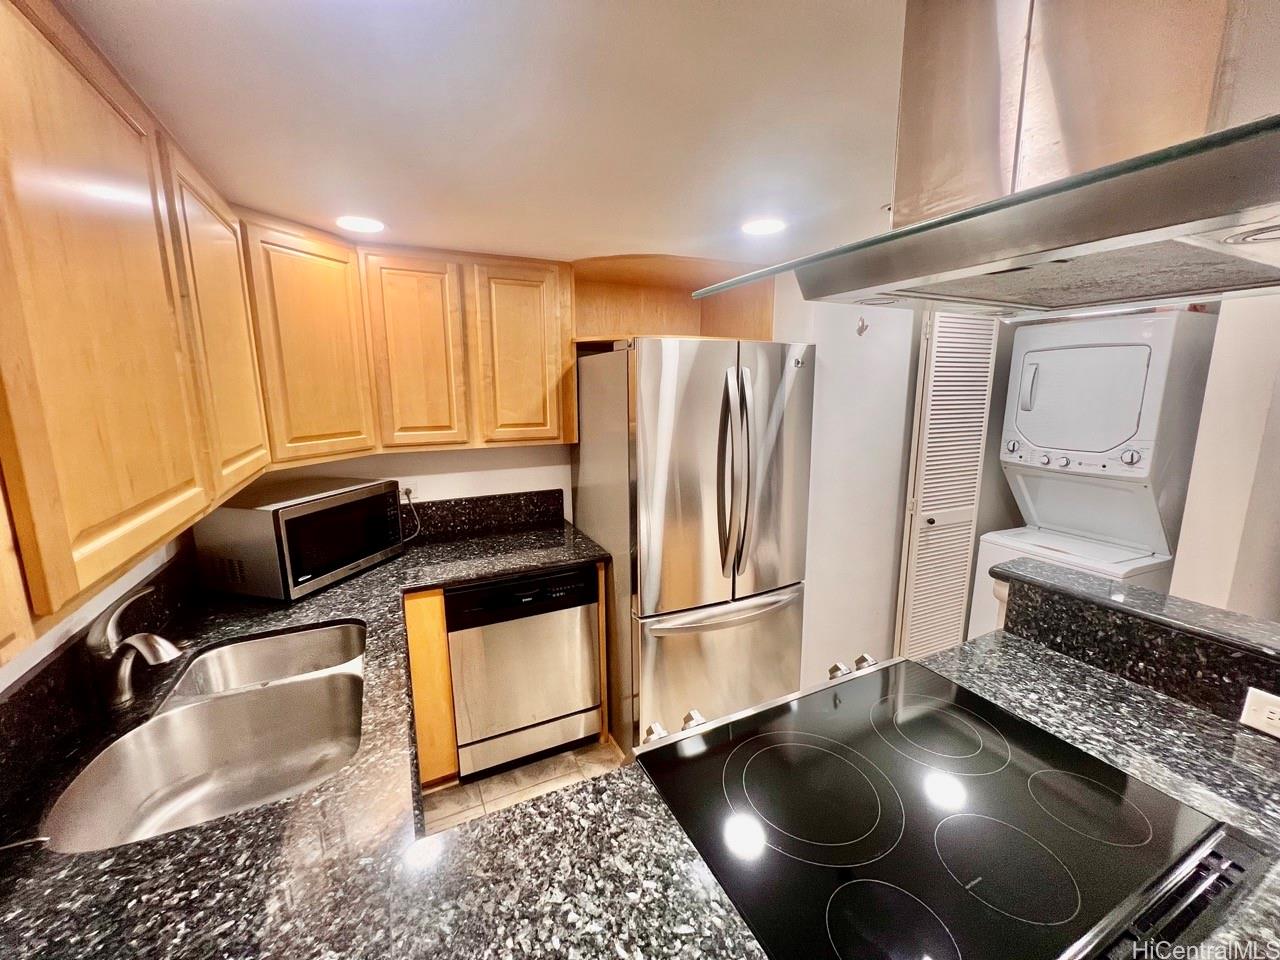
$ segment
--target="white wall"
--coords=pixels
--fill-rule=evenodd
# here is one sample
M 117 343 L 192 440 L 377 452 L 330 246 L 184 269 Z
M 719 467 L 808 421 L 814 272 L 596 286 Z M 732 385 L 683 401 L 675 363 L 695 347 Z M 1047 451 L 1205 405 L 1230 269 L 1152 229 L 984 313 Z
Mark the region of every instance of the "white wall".
M 296 472 L 301 475 L 394 479 L 410 491 L 415 500 L 424 501 L 558 488 L 564 491 L 566 518 L 571 519 L 572 504 L 571 489 L 570 447 L 561 445 L 451 450 L 409 453 L 386 453 L 344 461 L 300 467 Z
M 808 340 L 816 344 L 815 400 L 806 575 L 805 625 L 802 658 L 802 685 L 827 680 L 827 669 L 836 659 L 849 663 L 864 651 L 881 660 L 892 656 L 896 603 L 920 320 L 905 309 L 803 302 L 789 273 L 775 293 L 775 340 Z M 860 318 L 867 323 L 862 333 L 858 332 Z
M 1276 495 L 1280 472 L 1280 296 L 1259 296 L 1226 301 L 1221 304 L 1170 593 L 1207 604 L 1270 619 L 1280 619 L 1280 496 Z

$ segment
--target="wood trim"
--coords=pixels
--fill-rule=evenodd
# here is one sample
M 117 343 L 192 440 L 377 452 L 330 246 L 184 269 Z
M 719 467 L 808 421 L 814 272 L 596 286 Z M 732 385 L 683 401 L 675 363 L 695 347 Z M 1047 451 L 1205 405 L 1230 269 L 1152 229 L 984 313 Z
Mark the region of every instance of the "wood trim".
M 3 487 L 0 485 L 0 666 L 9 661 L 20 651 L 32 643 L 35 636 L 29 612 L 27 599 L 9 518 L 3 496 Z
M 407 594 L 403 599 L 420 782 L 426 785 L 442 782 L 458 777 L 459 766 L 443 591 L 438 589 Z
M 607 656 L 608 626 L 610 619 L 608 612 L 608 604 L 611 593 L 608 589 L 608 568 L 605 561 L 598 561 L 597 566 L 598 606 L 598 661 L 600 704 L 600 731 L 598 739 L 600 743 L 606 743 L 610 740 L 609 725 L 609 710 Z

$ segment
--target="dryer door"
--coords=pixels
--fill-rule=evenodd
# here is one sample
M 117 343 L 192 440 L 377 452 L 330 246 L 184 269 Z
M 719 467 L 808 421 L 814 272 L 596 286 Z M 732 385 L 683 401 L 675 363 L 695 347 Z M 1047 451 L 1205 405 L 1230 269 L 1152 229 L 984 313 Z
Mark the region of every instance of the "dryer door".
M 1026 352 L 1017 380 L 1010 388 L 1016 391 L 1016 425 L 1020 434 L 1031 444 L 1046 449 L 1097 453 L 1110 450 L 1130 440 L 1138 431 L 1152 349 L 1146 344 L 1077 345 Z

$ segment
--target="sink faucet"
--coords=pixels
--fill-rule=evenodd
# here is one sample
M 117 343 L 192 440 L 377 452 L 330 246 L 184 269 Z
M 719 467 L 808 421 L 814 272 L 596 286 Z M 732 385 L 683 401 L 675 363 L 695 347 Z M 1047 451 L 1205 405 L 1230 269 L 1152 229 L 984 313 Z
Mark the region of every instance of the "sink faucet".
M 141 632 L 122 638 L 120 634 L 119 622 L 125 609 L 136 600 L 153 592 L 153 585 L 128 591 L 105 609 L 91 624 L 85 642 L 90 654 L 108 670 L 109 686 L 107 695 L 110 705 L 117 709 L 127 707 L 133 700 L 132 667 L 137 654 L 141 653 L 148 664 L 156 665 L 172 661 L 181 655 L 181 651 L 170 641 L 154 633 Z M 108 669 L 114 664 L 116 668 L 113 675 Z

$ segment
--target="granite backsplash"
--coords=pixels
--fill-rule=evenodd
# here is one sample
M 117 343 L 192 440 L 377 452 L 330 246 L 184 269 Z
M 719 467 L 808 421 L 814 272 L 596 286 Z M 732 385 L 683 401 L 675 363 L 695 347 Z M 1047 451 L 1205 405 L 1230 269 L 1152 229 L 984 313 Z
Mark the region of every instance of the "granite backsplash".
M 1231 720 L 1238 720 L 1249 686 L 1280 693 L 1280 624 L 1230 612 L 1025 557 L 992 568 L 992 576 L 1009 584 L 1004 630 Z
M 564 520 L 564 490 L 553 489 L 420 502 L 414 501 L 413 506 L 421 523 L 421 532 L 413 538 L 422 542 L 443 542 L 475 536 L 499 533 L 512 533 L 549 527 L 558 527 Z M 414 535 L 413 519 L 405 519 L 405 537 Z

